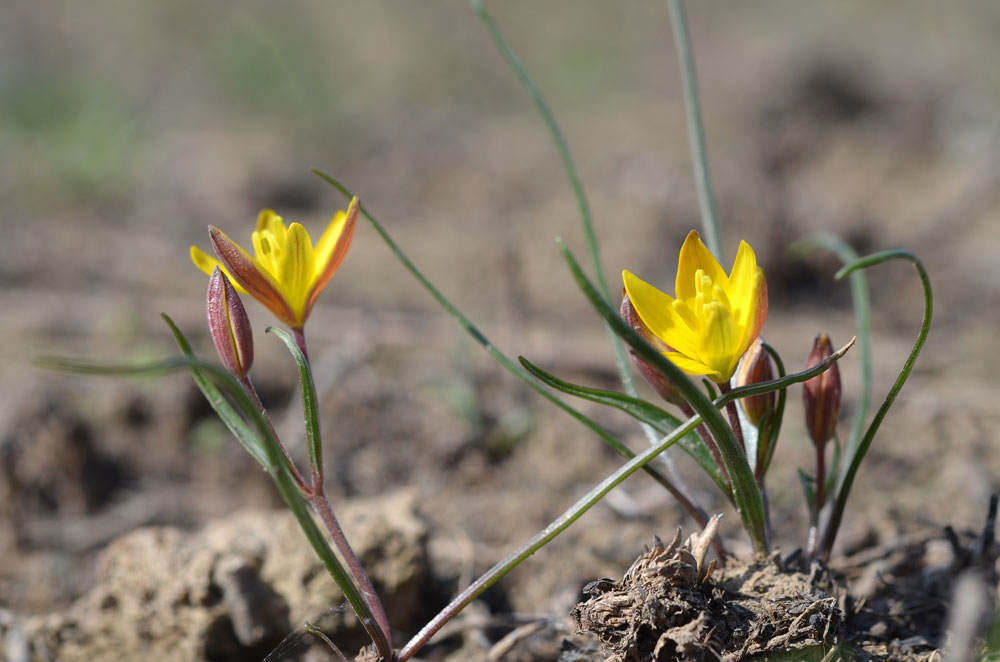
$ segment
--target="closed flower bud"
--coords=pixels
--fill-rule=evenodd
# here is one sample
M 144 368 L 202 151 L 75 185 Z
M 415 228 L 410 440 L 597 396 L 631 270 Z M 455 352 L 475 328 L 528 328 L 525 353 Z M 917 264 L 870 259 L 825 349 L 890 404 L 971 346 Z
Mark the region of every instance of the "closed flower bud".
M 838 365 L 835 361 L 826 371 L 804 383 L 804 399 L 807 429 L 814 443 L 821 446 L 834 436 L 841 403 L 841 381 Z M 820 334 L 814 342 L 813 348 L 806 365 L 806 370 L 815 366 L 833 354 L 833 348 L 829 337 L 825 334 Z
M 770 354 L 765 350 L 759 336 L 744 356 L 736 373 L 736 387 L 760 384 L 775 379 L 775 372 Z M 776 399 L 776 395 L 774 391 L 763 394 L 746 397 L 739 400 L 740 404 L 747 419 L 755 426 L 759 426 L 766 415 L 774 410 Z
M 636 354 L 632 348 L 628 346 L 628 351 L 635 366 L 643 377 L 665 401 L 680 406 L 685 402 L 675 387 L 671 385 L 667 378 L 647 362 Z M 654 347 L 665 353 L 670 350 L 665 344 L 649 331 L 636 312 L 627 294 L 623 293 L 620 313 L 624 321 L 635 331 Z
M 243 305 L 232 284 L 220 268 L 216 267 L 211 274 L 208 287 L 206 308 L 209 330 L 223 365 L 234 375 L 245 376 L 253 363 L 253 342 L 251 326 Z

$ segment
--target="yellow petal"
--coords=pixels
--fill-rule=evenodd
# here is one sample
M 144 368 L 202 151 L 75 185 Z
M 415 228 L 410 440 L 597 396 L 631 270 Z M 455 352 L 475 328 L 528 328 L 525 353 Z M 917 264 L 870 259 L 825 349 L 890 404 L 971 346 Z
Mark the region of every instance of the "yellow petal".
M 234 288 L 239 292 L 243 294 L 247 294 L 246 290 L 232 278 L 232 276 L 221 262 L 198 247 L 192 245 L 190 249 L 190 254 L 193 262 L 198 268 L 210 276 L 215 267 L 219 267 L 224 272 Z
M 721 376 L 710 367 L 695 359 L 690 358 L 677 352 L 671 352 L 664 355 L 675 365 L 687 374 L 694 376 L 699 376 L 703 375 L 708 377 L 714 381 L 719 382 Z
M 703 326 L 699 338 L 698 359 L 711 368 L 715 372 L 727 379 L 731 376 L 741 355 L 746 349 L 737 350 L 740 339 L 740 328 L 736 325 L 731 312 L 721 302 L 711 302 L 706 307 Z
M 317 246 L 316 257 L 316 274 L 303 311 L 303 320 L 307 318 L 320 293 L 343 262 L 354 235 L 360 204 L 357 198 L 353 198 L 346 212 L 338 212 L 326 229 Z
M 637 314 L 650 331 L 668 345 L 679 352 L 691 356 L 696 350 L 695 337 L 686 323 L 674 311 L 674 299 L 626 270 L 622 273 L 626 292 Z
M 750 246 L 745 241 L 741 241 L 726 290 L 727 295 L 733 309 L 737 314 L 738 324 L 744 327 L 753 323 L 752 318 L 756 312 L 754 304 L 758 287 L 758 269 L 754 252 Z
M 275 213 L 273 210 L 265 208 L 259 213 L 256 231 L 263 232 L 268 232 L 274 235 L 279 244 L 284 244 L 286 229 L 282 217 Z
M 315 247 L 316 265 L 316 276 L 322 273 L 333 254 L 339 239 L 345 228 L 347 221 L 347 214 L 342 210 L 338 210 L 325 229 Z
M 274 278 L 278 278 L 278 263 L 281 247 L 277 242 L 275 235 L 266 228 L 252 232 L 252 240 L 255 256 L 255 260 L 260 267 L 267 272 Z
M 675 294 L 678 299 L 690 299 L 696 295 L 696 285 L 694 276 L 699 268 L 715 284 L 727 288 L 728 278 L 717 260 L 701 241 L 697 232 L 692 229 L 681 248 L 675 286 Z
M 303 316 L 307 300 L 315 274 L 315 254 L 309 235 L 305 228 L 300 223 L 292 223 L 287 232 L 287 240 L 279 257 L 277 276 L 298 323 L 304 322 Z

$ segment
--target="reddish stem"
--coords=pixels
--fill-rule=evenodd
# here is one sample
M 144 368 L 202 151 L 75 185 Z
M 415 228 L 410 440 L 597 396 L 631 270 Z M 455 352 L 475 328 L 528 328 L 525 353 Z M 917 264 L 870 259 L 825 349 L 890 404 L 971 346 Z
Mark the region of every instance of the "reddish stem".
M 705 425 L 701 424 L 696 429 L 703 442 L 708 449 L 720 470 L 727 484 L 730 484 L 730 479 L 721 454 L 714 439 Z M 680 406 L 685 416 L 690 418 L 696 415 L 695 411 L 688 402 L 683 402 Z
M 377 624 L 390 648 L 388 652 L 389 657 L 383 662 L 392 662 L 393 654 L 391 648 L 391 631 L 383 604 L 370 579 L 348 541 L 334 513 L 328 497 L 321 483 L 315 494 L 307 495 L 310 504 L 320 517 L 331 539 L 365 599 Z
M 826 480 L 825 457 L 825 444 L 816 444 L 816 463 L 817 467 L 815 497 L 815 507 L 818 520 L 818 514 L 822 509 L 825 504 L 825 484 Z
M 381 600 L 364 568 L 347 539 L 337 519 L 325 490 L 323 475 L 322 453 L 318 452 L 314 462 L 311 452 L 311 489 L 304 492 L 311 505 L 320 517 L 331 539 L 361 592 L 373 616 L 387 643 L 389 650 L 379 652 L 386 658 L 383 662 L 392 662 L 393 657 L 391 633 L 387 617 Z M 308 354 L 303 327 L 293 329 L 296 342 L 308 362 Z M 311 371 L 307 371 L 307 378 L 312 380 Z
M 737 409 L 737 405 L 736 401 L 731 401 L 727 403 L 726 408 L 730 424 L 739 443 L 746 455 L 746 449 L 742 427 Z M 720 394 L 724 395 L 730 392 L 731 388 L 728 382 L 719 383 Z

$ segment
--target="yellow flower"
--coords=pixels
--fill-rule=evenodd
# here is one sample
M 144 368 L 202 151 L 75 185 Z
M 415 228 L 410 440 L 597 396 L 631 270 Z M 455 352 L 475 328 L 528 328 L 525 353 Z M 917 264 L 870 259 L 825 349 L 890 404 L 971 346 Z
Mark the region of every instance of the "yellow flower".
M 315 247 L 304 227 L 296 222 L 286 227 L 281 217 L 268 208 L 261 212 L 252 238 L 255 254 L 254 259 L 216 227 L 209 226 L 211 241 L 218 260 L 196 246 L 191 247 L 191 257 L 196 266 L 210 275 L 215 266 L 220 266 L 240 292 L 248 293 L 263 304 L 282 321 L 295 329 L 300 329 L 305 323 L 318 296 L 343 261 L 353 236 L 359 209 L 359 202 L 354 198 L 346 211 L 337 211 Z
M 767 314 L 767 291 L 763 270 L 757 266 L 754 252 L 746 242 L 741 242 L 731 273 L 727 276 L 718 262 L 701 241 L 697 232 L 691 231 L 685 241 L 680 253 L 676 284 L 676 298 L 669 296 L 627 271 L 623 272 L 624 286 L 635 310 L 650 332 L 666 345 L 664 355 L 688 375 L 705 375 L 717 383 L 727 383 L 736 369 L 739 360 L 758 336 Z

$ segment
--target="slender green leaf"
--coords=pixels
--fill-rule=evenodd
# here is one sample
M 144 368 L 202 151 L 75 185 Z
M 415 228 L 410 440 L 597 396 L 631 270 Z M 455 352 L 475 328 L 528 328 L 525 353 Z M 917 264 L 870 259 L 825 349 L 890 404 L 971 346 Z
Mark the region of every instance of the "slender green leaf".
M 804 382 L 826 371 L 835 362 L 844 356 L 854 343 L 853 339 L 819 363 L 808 369 L 770 381 L 747 385 L 732 389 L 727 393 L 717 398 L 713 401 L 716 407 L 721 407 L 733 401 L 753 395 L 757 395 L 784 389 L 794 384 Z
M 310 363 L 291 334 L 281 328 L 270 326 L 265 329 L 265 333 L 272 333 L 284 342 L 299 367 L 301 394 L 307 439 L 307 443 L 313 474 L 322 480 L 323 455 L 319 416 L 318 412 L 314 382 L 312 377 Z
M 469 0 L 471 4 L 507 63 L 516 76 L 542 118 L 559 154 L 576 200 L 587 247 L 599 289 L 606 298 L 611 298 L 603 267 L 592 215 L 582 182 L 575 165 L 567 142 L 551 110 L 537 86 L 487 10 L 482 0 Z M 608 334 L 611 341 L 616 367 L 628 395 L 638 396 L 623 343 L 609 328 Z
M 592 489 L 544 529 L 482 575 L 458 595 L 405 645 L 398 655 L 397 662 L 405 662 L 425 644 L 451 618 L 466 605 L 562 532 L 627 478 L 649 462 L 698 425 L 702 419 L 696 415 L 686 421 L 671 435 L 632 459 Z
M 307 539 L 361 622 L 383 656 L 391 653 L 391 644 L 377 624 L 370 606 L 350 574 L 330 546 L 326 538 L 313 519 L 308 503 L 295 482 L 286 456 L 281 450 L 270 426 L 239 383 L 229 373 L 217 368 L 221 375 L 217 375 L 240 406 L 246 418 L 250 420 L 256 429 L 257 438 L 261 441 L 268 465 L 275 468 L 270 472 L 281 495 L 297 520 Z M 169 317 L 164 315 L 166 321 L 173 331 L 183 352 L 191 357 L 189 344 Z
M 551 387 L 564 393 L 616 408 L 626 413 L 634 418 L 651 426 L 661 435 L 671 434 L 681 424 L 680 420 L 657 406 L 642 400 L 614 392 L 575 385 L 560 379 L 543 370 L 523 357 L 518 357 L 521 364 L 533 375 Z M 722 474 L 701 438 L 695 432 L 691 432 L 680 439 L 678 443 L 712 479 L 724 494 L 728 493 L 729 489 Z
M 814 508 L 815 500 L 814 479 L 810 476 L 801 468 L 797 468 L 798 474 L 805 498 L 810 511 Z
M 704 239 L 707 247 L 721 263 L 724 259 L 719 221 L 712 187 L 704 127 L 702 120 L 693 51 L 691 44 L 683 0 L 667 0 L 679 60 L 681 68 L 688 134 L 700 209 Z
M 929 330 L 933 314 L 933 297 L 929 277 L 921 261 L 911 252 L 899 249 L 880 252 L 855 261 L 847 265 L 836 274 L 835 278 L 839 279 L 849 275 L 858 270 L 865 269 L 890 260 L 898 259 L 910 262 L 916 269 L 924 291 L 924 311 L 922 323 L 915 343 L 895 381 L 866 431 L 855 453 L 848 459 L 849 465 L 838 484 L 836 499 L 824 535 L 820 555 L 823 560 L 828 560 L 841 522 L 847 498 L 860 465 L 869 448 L 880 425 L 912 371 L 916 360 L 925 343 Z
M 360 211 L 401 263 L 460 326 L 502 366 L 545 398 L 596 434 L 604 443 L 622 453 L 622 444 L 599 425 L 554 394 L 542 384 L 509 358 L 487 339 L 485 335 L 434 286 L 407 256 L 378 221 L 368 210 L 365 205 L 361 203 Z M 650 468 L 647 472 L 665 487 L 689 512 L 697 521 L 706 521 L 705 514 L 694 504 L 668 479 Z M 312 169 L 314 173 L 335 188 L 347 199 L 352 199 L 355 195 L 335 177 L 318 169 Z
M 824 492 L 828 495 L 832 494 L 838 473 L 838 469 L 841 458 L 841 444 L 838 436 L 835 435 L 833 439 L 833 455 L 832 460 L 828 468 L 827 474 L 824 485 Z

